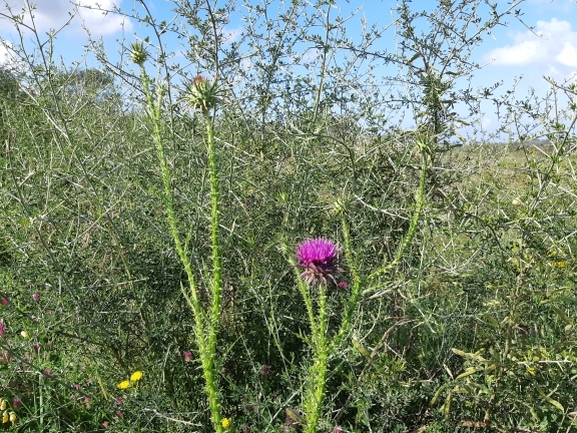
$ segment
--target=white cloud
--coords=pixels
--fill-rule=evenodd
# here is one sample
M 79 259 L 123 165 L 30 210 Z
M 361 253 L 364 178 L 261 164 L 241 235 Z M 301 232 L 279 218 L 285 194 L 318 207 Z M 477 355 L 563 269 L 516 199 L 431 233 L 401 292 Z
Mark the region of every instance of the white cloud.
M 10 53 L 9 48 L 11 45 L 8 41 L 4 41 L 0 40 L 0 65 L 4 65 L 5 64 L 10 63 Z
M 16 67 L 20 64 L 17 58 L 16 58 L 12 49 L 12 43 L 6 40 L 0 39 L 0 66 L 6 65 L 12 68 Z
M 497 65 L 512 66 L 526 66 L 532 64 L 546 65 L 552 68 L 566 66 L 577 67 L 577 31 L 573 30 L 570 22 L 553 18 L 549 21 L 537 21 L 534 33 L 530 31 L 518 32 L 512 35 L 514 43 L 508 46 L 492 50 L 487 55 L 488 60 Z
M 576 45 L 566 42 L 563 47 L 563 48 L 559 54 L 555 58 L 558 62 L 564 65 L 572 67 L 577 67 L 577 49 Z
M 69 28 L 74 31 L 81 30 L 81 20 L 87 29 L 95 35 L 101 36 L 112 34 L 122 30 L 123 23 L 125 29 L 131 30 L 132 26 L 130 21 L 119 15 L 112 13 L 107 14 L 102 10 L 112 10 L 115 4 L 119 5 L 123 0 L 78 0 L 78 13 L 73 19 Z M 36 2 L 32 11 L 34 19 L 34 24 L 38 32 L 44 32 L 51 29 L 58 30 L 69 20 L 71 15 L 75 13 L 75 6 L 68 0 L 45 0 Z M 23 9 L 25 5 L 21 0 L 12 6 L 12 11 L 17 12 Z M 30 14 L 26 12 L 24 21 L 27 25 L 31 24 Z
M 123 29 L 128 30 L 132 30 L 132 25 L 130 21 L 121 15 L 110 13 L 107 14 L 101 10 L 113 10 L 115 5 L 120 3 L 121 0 L 116 2 L 109 0 L 80 0 L 78 3 L 80 7 L 79 12 L 80 16 L 84 22 L 86 27 L 93 33 L 100 35 L 104 35 L 113 34 Z

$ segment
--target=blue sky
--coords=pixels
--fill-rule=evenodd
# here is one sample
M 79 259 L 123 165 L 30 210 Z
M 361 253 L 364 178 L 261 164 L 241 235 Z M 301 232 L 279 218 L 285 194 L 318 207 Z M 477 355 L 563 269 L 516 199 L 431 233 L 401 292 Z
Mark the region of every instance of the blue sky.
M 474 60 L 487 66 L 477 73 L 477 84 L 488 84 L 502 79 L 506 85 L 511 85 L 517 77 L 523 76 L 522 88 L 533 87 L 538 89 L 548 87 L 542 76 L 549 76 L 558 81 L 577 79 L 577 0 L 527 0 L 520 5 L 525 23 L 535 29 L 531 31 L 511 17 L 508 27 L 500 27 L 475 50 Z M 118 52 L 122 39 L 130 41 L 147 34 L 146 26 L 134 20 L 111 13 L 105 15 L 98 10 L 81 7 L 68 26 L 59 33 L 56 40 L 56 52 L 69 64 L 82 58 L 87 41 L 86 30 L 90 31 L 93 38 L 101 38 L 107 51 L 113 56 Z M 360 33 L 361 19 L 365 19 L 369 25 L 375 24 L 383 28 L 389 26 L 379 44 L 380 48 L 394 49 L 394 31 L 392 9 L 397 2 L 386 0 L 359 0 L 337 1 L 333 16 L 340 12 L 344 17 L 357 10 L 356 15 L 347 21 L 347 33 L 351 36 Z M 73 3 L 68 0 L 37 0 L 34 13 L 36 26 L 42 33 L 59 28 L 66 23 L 74 9 Z M 94 6 L 98 4 L 103 9 L 113 9 L 114 5 L 130 13 L 136 10 L 142 13 L 143 9 L 138 1 L 128 0 L 79 0 L 80 6 Z M 157 21 L 174 19 L 173 2 L 165 0 L 145 0 Z M 5 19 L 0 19 L 0 38 L 10 43 L 17 42 L 13 26 Z M 8 5 L 15 12 L 21 12 L 25 0 L 1 0 L 5 3 L 0 5 L 0 13 L 8 13 Z M 242 30 L 242 24 L 236 17 L 229 25 L 230 37 L 234 39 Z M 412 4 L 415 9 L 425 9 L 436 3 L 430 0 L 413 0 Z M 176 42 L 168 40 L 169 48 L 177 52 L 182 49 Z M 0 45 L 0 61 L 5 61 L 5 49 Z

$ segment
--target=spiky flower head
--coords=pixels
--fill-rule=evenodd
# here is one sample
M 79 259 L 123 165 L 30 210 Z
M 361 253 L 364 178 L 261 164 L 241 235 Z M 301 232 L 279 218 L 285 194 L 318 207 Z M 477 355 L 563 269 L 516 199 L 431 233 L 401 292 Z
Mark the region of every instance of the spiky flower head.
M 338 266 L 338 248 L 332 241 L 322 238 L 310 239 L 304 241 L 298 245 L 296 257 L 298 264 L 303 270 L 301 277 L 306 282 L 311 285 L 315 283 L 327 284 L 327 279 L 338 285 L 337 278 L 341 271 Z
M 140 66 L 142 66 L 148 57 L 148 53 L 144 46 L 143 42 L 133 42 L 131 45 L 131 53 L 130 53 L 132 61 Z
M 201 75 L 197 75 L 192 82 L 186 84 L 186 93 L 184 98 L 191 107 L 201 110 L 206 113 L 211 109 L 215 107 L 220 100 L 220 95 L 222 94 L 222 90 L 218 85 L 216 80 L 210 82 Z

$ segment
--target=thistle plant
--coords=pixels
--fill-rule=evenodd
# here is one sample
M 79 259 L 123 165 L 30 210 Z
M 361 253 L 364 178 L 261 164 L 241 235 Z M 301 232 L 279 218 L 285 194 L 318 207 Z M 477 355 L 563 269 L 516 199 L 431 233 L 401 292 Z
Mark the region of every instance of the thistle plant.
M 328 364 L 330 358 L 338 348 L 350 329 L 351 318 L 359 300 L 360 284 L 355 264 L 352 258 L 348 230 L 348 226 L 343 221 L 343 229 L 345 241 L 345 252 L 349 260 L 349 266 L 353 278 L 353 282 L 348 301 L 346 305 L 339 329 L 329 341 L 329 329 L 327 309 L 327 302 L 330 290 L 349 290 L 348 285 L 343 279 L 344 270 L 340 268 L 339 257 L 340 250 L 335 243 L 328 239 L 320 238 L 306 240 L 298 245 L 296 255 L 297 262 L 295 268 L 298 274 L 298 284 L 307 312 L 311 332 L 310 343 L 312 351 L 312 363 L 307 373 L 302 404 L 304 415 L 301 423 L 306 433 L 316 433 L 322 412 Z
M 180 260 L 187 275 L 188 288 L 181 284 L 181 291 L 193 313 L 195 323 L 194 332 L 205 381 L 205 391 L 208 399 L 213 427 L 217 433 L 222 433 L 228 424 L 223 420 L 217 383 L 216 353 L 221 305 L 222 280 L 221 273 L 221 259 L 219 245 L 219 202 L 220 198 L 213 121 L 210 110 L 215 108 L 220 91 L 216 83 L 209 84 L 207 80 L 199 75 L 187 89 L 186 102 L 194 109 L 201 109 L 205 121 L 211 189 L 211 233 L 212 255 L 212 280 L 209 284 L 210 309 L 204 308 L 201 301 L 188 250 L 187 240 L 183 241 L 179 232 L 179 224 L 174 209 L 174 197 L 171 186 L 171 172 L 165 156 L 162 125 L 162 106 L 164 91 L 160 85 L 155 100 L 150 89 L 150 80 L 144 67 L 148 55 L 142 43 L 132 43 L 131 60 L 140 66 L 141 79 L 147 100 L 149 118 L 153 127 L 153 137 L 155 142 L 164 188 L 163 199 L 171 234 Z

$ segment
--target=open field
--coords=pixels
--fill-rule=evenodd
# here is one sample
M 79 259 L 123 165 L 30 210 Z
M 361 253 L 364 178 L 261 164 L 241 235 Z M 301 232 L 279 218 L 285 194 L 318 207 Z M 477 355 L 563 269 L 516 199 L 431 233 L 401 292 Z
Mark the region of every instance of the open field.
M 0 74 L 0 185 L 0 430 L 26 432 L 348 432 L 571 432 L 577 430 L 576 278 L 577 274 L 577 183 L 574 124 L 570 116 L 543 120 L 538 136 L 550 136 L 549 144 L 473 144 L 450 148 L 442 142 L 456 142 L 459 117 L 444 98 L 454 84 L 434 68 L 417 68 L 415 62 L 426 55 L 401 57 L 423 106 L 412 128 L 391 127 L 370 96 L 358 99 L 361 79 L 345 80 L 341 68 L 322 62 L 327 84 L 266 69 L 235 87 L 221 71 L 240 74 L 238 57 L 220 59 L 219 33 L 210 41 L 210 29 L 221 25 L 210 8 L 182 6 L 181 16 L 207 13 L 194 24 L 207 32 L 196 44 L 208 53 L 202 60 L 222 75 L 182 77 L 178 85 L 166 80 L 167 62 L 142 41 L 126 43 L 128 63 L 115 68 L 102 59 L 103 69 L 59 67 L 46 50 L 27 57 L 25 47 L 15 48 L 28 63 Z M 329 3 L 321 2 L 313 12 L 317 19 Z M 350 88 L 337 92 L 330 86 L 350 82 Z M 148 15 L 141 22 L 159 29 Z

